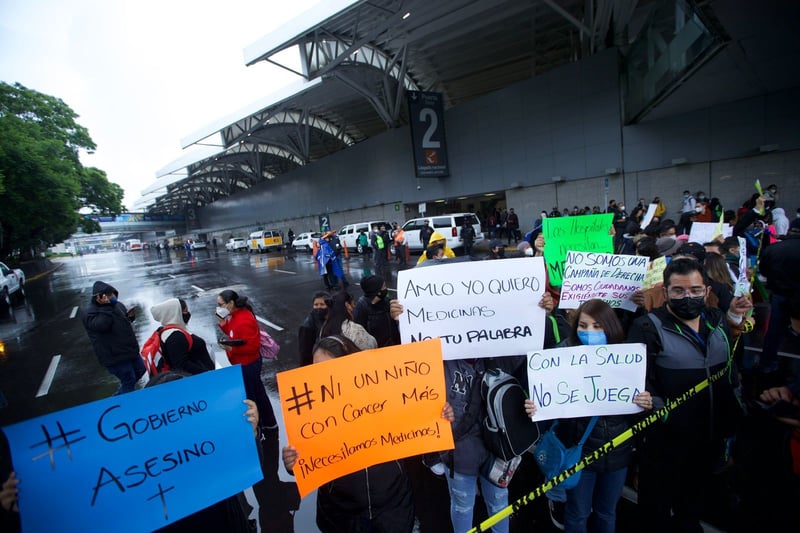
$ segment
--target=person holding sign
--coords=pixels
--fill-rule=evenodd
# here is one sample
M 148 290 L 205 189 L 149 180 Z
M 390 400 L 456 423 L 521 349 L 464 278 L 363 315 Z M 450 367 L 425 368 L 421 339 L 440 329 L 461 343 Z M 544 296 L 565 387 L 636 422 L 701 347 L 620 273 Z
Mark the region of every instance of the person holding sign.
M 564 511 L 564 529 L 568 532 L 585 532 L 591 514 L 594 533 L 614 533 L 616 525 L 616 507 L 622 491 L 633 453 L 633 442 L 628 440 L 609 454 L 590 465 L 582 471 L 576 487 L 566 491 L 566 505 Z M 618 344 L 626 342 L 622 324 L 611 307 L 601 299 L 590 299 L 577 308 L 571 334 L 557 347 Z M 581 457 L 585 456 L 628 429 L 630 425 L 630 415 L 599 416 L 585 443 Z M 567 448 L 576 445 L 584 435 L 592 417 L 560 420 L 557 434 Z M 653 403 L 650 392 L 644 391 L 632 397 L 633 403 L 645 410 L 652 409 Z M 559 502 L 564 502 L 564 490 L 557 487 L 547 493 L 555 517 L 560 514 L 556 509 Z M 526 412 L 532 417 L 537 408 L 532 400 L 525 400 Z
M 487 410 L 480 391 L 484 373 L 490 369 L 499 369 L 516 377 L 520 376 L 524 388 L 527 383 L 525 360 L 524 356 L 513 355 L 504 357 L 448 359 L 444 361 L 447 402 L 454 412 L 453 425 L 454 450 L 439 453 L 439 457 L 444 468 L 450 494 L 450 515 L 453 529 L 460 532 L 469 530 L 473 523 L 473 511 L 478 485 L 490 516 L 508 506 L 508 488 L 497 486 L 483 475 L 482 468 L 485 464 L 494 462 L 495 457 L 487 448 L 483 438 L 482 427 Z M 553 348 L 556 343 L 555 339 L 561 335 L 560 323 L 553 316 L 545 329 L 544 348 Z M 554 301 L 550 293 L 544 292 L 539 304 L 549 316 L 554 306 Z M 399 301 L 391 300 L 390 311 L 394 320 L 399 320 L 405 309 Z M 496 533 L 507 533 L 509 529 L 508 520 L 503 520 L 491 528 Z M 520 410 L 526 407 L 522 404 Z
M 239 498 L 244 498 L 244 494 L 240 493 L 224 499 L 164 527 L 158 530 L 162 533 L 188 533 L 198 531 L 224 531 L 232 533 L 246 533 L 251 531 L 247 516 L 244 507 Z M 148 381 L 147 388 L 169 383 L 192 376 L 190 374 L 179 371 L 169 371 L 161 374 Z M 244 402 L 247 407 L 244 413 L 245 418 L 252 428 L 254 438 L 258 438 L 259 412 L 255 402 L 246 398 Z
M 223 318 L 221 313 L 217 313 L 219 328 L 229 337 L 220 341 L 220 345 L 226 350 L 229 361 L 232 365 L 241 364 L 247 398 L 254 400 L 259 408 L 263 424 L 266 429 L 277 429 L 277 423 L 272 406 L 265 390 L 261 377 L 262 359 L 259 352 L 260 348 L 260 333 L 258 323 L 246 296 L 241 298 L 234 290 L 224 290 L 217 296 L 217 306 L 227 311 L 227 315 Z
M 639 495 L 643 531 L 701 531 L 700 517 L 712 472 L 725 437 L 732 435 L 742 411 L 732 388 L 736 373 L 732 363 L 731 350 L 733 339 L 729 322 L 741 323 L 743 314 L 753 307 L 746 297 L 733 298 L 727 317 L 721 310 L 705 305 L 710 292 L 703 265 L 694 259 L 672 259 L 665 270 L 663 290 L 667 303 L 636 320 L 629 331 L 628 342 L 644 343 L 647 349 L 648 367 L 646 388 L 652 393 L 654 409 L 659 409 L 720 370 L 728 369 L 728 375 L 701 390 L 687 404 L 676 409 L 661 423 L 650 428 L 643 436 L 640 452 Z
M 322 485 L 317 492 L 316 524 L 322 533 L 333 533 L 358 531 L 412 532 L 414 525 L 414 512 L 410 482 L 402 460 L 393 460 L 345 475 Z M 361 351 L 350 339 L 341 335 L 323 337 L 314 348 L 313 359 L 315 364 Z M 293 474 L 294 468 L 301 458 L 294 446 L 288 445 L 282 449 L 282 459 L 287 472 Z M 454 418 L 453 409 L 446 403 L 441 416 L 451 422 Z

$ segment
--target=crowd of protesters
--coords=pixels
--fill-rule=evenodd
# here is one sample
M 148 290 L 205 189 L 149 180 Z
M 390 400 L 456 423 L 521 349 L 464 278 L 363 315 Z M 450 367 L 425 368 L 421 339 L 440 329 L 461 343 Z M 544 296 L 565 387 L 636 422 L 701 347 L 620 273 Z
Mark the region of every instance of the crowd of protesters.
M 625 484 L 638 491 L 638 507 L 632 520 L 636 531 L 701 531 L 704 520 L 730 531 L 793 530 L 800 521 L 796 503 L 800 494 L 800 280 L 800 212 L 792 222 L 779 202 L 777 187 L 773 185 L 745 199 L 739 210 L 723 210 L 718 199 L 685 190 L 673 218 L 661 198 L 641 199 L 633 207 L 611 200 L 605 210 L 578 206 L 541 212 L 532 227 L 525 227 L 513 209 L 492 211 L 484 216 L 490 252 L 484 257 L 470 250 L 459 260 L 433 235 L 416 268 L 462 261 L 544 255 L 546 218 L 609 213 L 615 253 L 669 259 L 661 283 L 633 295 L 636 311 L 613 309 L 601 300 L 587 300 L 576 310 L 559 309 L 560 288 L 549 284 L 540 304 L 547 315 L 544 348 L 634 342 L 645 344 L 647 355 L 646 390 L 631 400 L 645 413 L 661 407 L 716 372 L 725 375 L 637 437 L 590 466 L 573 489 L 552 491 L 494 526 L 493 531 L 528 531 L 537 526 L 577 532 L 619 530 L 615 513 Z M 512 374 L 527 388 L 525 354 L 515 356 L 445 361 L 447 395 L 441 415 L 452 423 L 456 449 L 374 466 L 325 485 L 317 498 L 317 526 L 323 531 L 430 531 L 453 528 L 459 533 L 506 506 L 545 480 L 528 453 L 508 487 L 492 485 L 480 470 L 490 455 L 479 433 L 486 406 L 475 390 L 485 372 L 498 367 Z M 311 311 L 298 329 L 297 358 L 301 366 L 366 350 L 400 344 L 398 323 L 403 307 L 389 297 L 388 243 L 401 249 L 395 260 L 405 266 L 408 259 L 398 228 L 379 228 L 369 243 L 383 254 L 374 274 L 363 275 L 357 290 L 345 278 L 333 231 L 323 236 L 316 257 L 326 290 L 310 294 Z M 231 342 L 225 345 L 231 363 L 245 367 L 247 394 L 257 405 L 262 423 L 253 422 L 257 434 L 275 430 L 275 418 L 262 384 L 256 321 L 247 299 L 227 290 L 217 297 L 219 328 Z M 559 420 L 558 435 L 566 446 L 576 445 L 585 433 L 584 456 L 630 427 L 641 414 Z M 130 392 L 139 366 L 105 359 L 108 342 L 114 342 L 89 315 L 86 327 L 104 365 L 123 382 L 118 393 Z M 101 283 L 91 301 L 93 311 L 128 335 L 127 310 L 118 304 L 116 289 Z M 688 241 L 694 222 L 730 223 L 733 236 L 700 243 Z M 152 310 L 162 324 L 189 322 L 185 302 L 169 300 Z M 0 500 L 5 515 L 16 510 L 17 480 L 12 473 L 3 485 Z M 193 343 L 179 334 L 170 334 L 170 357 L 187 361 Z M 281 453 L 288 473 L 298 459 L 297 451 L 289 445 Z M 531 414 L 539 407 L 531 401 L 519 407 Z M 743 278 L 750 282 L 750 292 L 739 291 Z M 741 270 L 740 254 L 747 255 L 746 272 Z M 502 241 L 518 245 L 507 253 Z M 447 499 L 449 512 L 436 505 Z

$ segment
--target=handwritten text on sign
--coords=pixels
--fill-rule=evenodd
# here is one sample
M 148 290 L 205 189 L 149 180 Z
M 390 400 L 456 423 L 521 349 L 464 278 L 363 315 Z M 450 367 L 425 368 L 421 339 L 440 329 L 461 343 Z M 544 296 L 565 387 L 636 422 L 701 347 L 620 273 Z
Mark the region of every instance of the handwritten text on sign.
M 733 235 L 733 227 L 729 224 L 720 224 L 712 222 L 694 222 L 692 225 L 689 237 L 689 242 L 694 242 L 702 244 L 713 241 L 716 236 L 721 235 L 724 239 Z
M 529 393 L 537 408 L 533 421 L 553 419 L 636 413 L 642 409 L 632 403 L 634 396 L 644 390 L 646 370 L 646 349 L 644 344 L 587 345 L 528 352 L 528 363 Z
M 645 279 L 642 286 L 642 290 L 647 290 L 659 283 L 663 283 L 663 273 L 667 265 L 666 257 L 662 256 L 652 261 L 645 275 Z
M 522 354 L 543 345 L 545 311 L 538 306 L 545 290 L 545 277 L 542 257 L 486 261 L 461 262 L 400 271 L 398 275 L 398 299 L 405 309 L 399 320 L 402 343 L 407 343 L 441 337 L 444 359 L 485 357 Z
M 547 273 L 552 286 L 561 286 L 567 251 L 571 250 L 576 251 L 607 253 L 613 253 L 613 238 L 609 233 L 613 219 L 613 214 L 600 214 L 571 217 L 564 217 L 544 218 L 543 223 L 543 230 L 545 242 L 544 254 L 547 262 Z
M 638 256 L 568 251 L 566 258 L 560 302 L 558 307 L 566 309 L 575 309 L 586 300 L 598 298 L 606 302 L 612 307 L 635 311 L 637 306 L 630 298 L 635 291 L 641 289 L 648 266 L 648 258 Z
M 15 470 L 21 482 L 19 502 L 22 522 L 28 531 L 52 531 L 69 529 L 75 531 L 107 531 L 112 523 L 114 531 L 149 531 L 160 528 L 247 488 L 262 478 L 252 427 L 243 415 L 246 409 L 241 367 L 235 366 L 91 403 L 40 417 L 4 428 L 10 442 Z
M 281 403 L 289 443 L 297 449 L 299 456 L 294 471 L 300 495 L 304 496 L 324 483 L 364 468 L 391 460 L 434 451 L 453 449 L 453 440 L 450 425 L 441 415 L 446 399 L 445 383 L 440 340 L 435 340 L 362 352 L 277 374 Z

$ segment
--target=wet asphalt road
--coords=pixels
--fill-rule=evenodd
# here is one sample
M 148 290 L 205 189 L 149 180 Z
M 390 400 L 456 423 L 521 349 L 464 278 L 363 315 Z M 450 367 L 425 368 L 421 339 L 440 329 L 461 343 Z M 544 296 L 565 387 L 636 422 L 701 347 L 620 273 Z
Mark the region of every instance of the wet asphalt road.
M 309 311 L 313 293 L 324 288 L 310 253 L 286 253 L 255 254 L 197 250 L 192 261 L 187 259 L 184 251 L 162 252 L 160 259 L 154 250 L 139 252 L 112 252 L 58 260 L 59 268 L 50 275 L 26 284 L 27 304 L 14 308 L 14 319 L 0 318 L 0 338 L 5 344 L 5 357 L 0 366 L 0 402 L 0 426 L 109 396 L 116 390 L 117 381 L 99 365 L 81 322 L 82 309 L 90 299 L 93 282 L 101 280 L 117 288 L 124 305 L 137 308 L 134 328 L 141 345 L 158 325 L 150 314 L 150 306 L 171 297 L 187 299 L 192 315 L 189 330 L 204 338 L 219 363 L 227 365 L 224 353 L 215 343 L 219 335 L 214 314 L 217 293 L 229 288 L 250 298 L 255 312 L 268 331 L 282 346 L 279 360 L 265 365 L 263 377 L 269 393 L 277 406 L 276 373 L 296 366 L 297 329 Z M 358 283 L 363 276 L 373 273 L 371 262 L 353 256 L 343 264 L 356 299 L 361 293 Z M 52 374 L 52 383 L 47 384 L 48 368 Z
M 195 251 L 193 260 L 188 260 L 183 250 L 163 252 L 160 258 L 155 250 L 136 252 L 112 252 L 57 260 L 58 270 L 26 284 L 26 304 L 14 308 L 12 317 L 0 318 L 0 340 L 5 344 L 5 354 L 0 360 L 0 426 L 108 397 L 116 390 L 119 382 L 99 364 L 81 321 L 81 311 L 91 297 L 93 282 L 101 280 L 117 288 L 120 299 L 127 307 L 136 307 L 136 319 L 133 325 L 141 345 L 158 325 L 150 314 L 151 306 L 170 297 L 179 297 L 187 300 L 191 313 L 190 330 L 205 339 L 219 366 L 228 366 L 224 351 L 216 343 L 218 331 L 214 314 L 217 294 L 227 288 L 249 297 L 257 317 L 281 346 L 279 360 L 265 364 L 262 377 L 282 428 L 275 373 L 297 366 L 297 329 L 310 310 L 313 293 L 324 288 L 311 253 L 276 252 L 268 254 L 231 253 L 222 250 Z M 278 467 L 278 450 L 287 440 L 281 430 L 280 441 L 265 443 L 265 482 L 255 487 L 263 529 L 271 531 L 291 531 L 293 521 L 294 531 L 314 531 L 315 497 L 309 494 L 293 518 L 288 511 L 294 490 L 293 478 Z M 362 294 L 358 283 L 362 277 L 374 273 L 372 262 L 356 256 L 343 260 L 343 267 L 351 284 L 350 291 L 356 299 Z M 392 264 L 385 273 L 389 287 L 395 287 L 396 266 Z M 249 493 L 247 498 L 256 506 L 256 499 Z

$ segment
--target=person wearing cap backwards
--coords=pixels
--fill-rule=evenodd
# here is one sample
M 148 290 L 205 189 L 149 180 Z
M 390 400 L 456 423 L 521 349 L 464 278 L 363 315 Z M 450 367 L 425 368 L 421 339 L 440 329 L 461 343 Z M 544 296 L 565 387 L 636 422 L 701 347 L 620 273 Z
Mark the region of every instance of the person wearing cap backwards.
M 400 344 L 400 336 L 397 322 L 391 318 L 389 310 L 389 301 L 386 297 L 388 293 L 387 285 L 382 277 L 378 275 L 371 275 L 362 279 L 360 284 L 364 294 L 358 300 L 353 312 L 355 322 L 359 324 L 371 335 L 375 338 L 379 347 L 391 346 Z
M 113 286 L 98 280 L 93 286 L 92 297 L 83 316 L 83 324 L 91 341 L 100 364 L 120 380 L 120 384 L 114 395 L 132 392 L 138 380 L 146 371 L 140 353 L 139 345 L 131 323 L 135 318 L 134 309 L 128 310 L 118 299 L 118 292 Z

